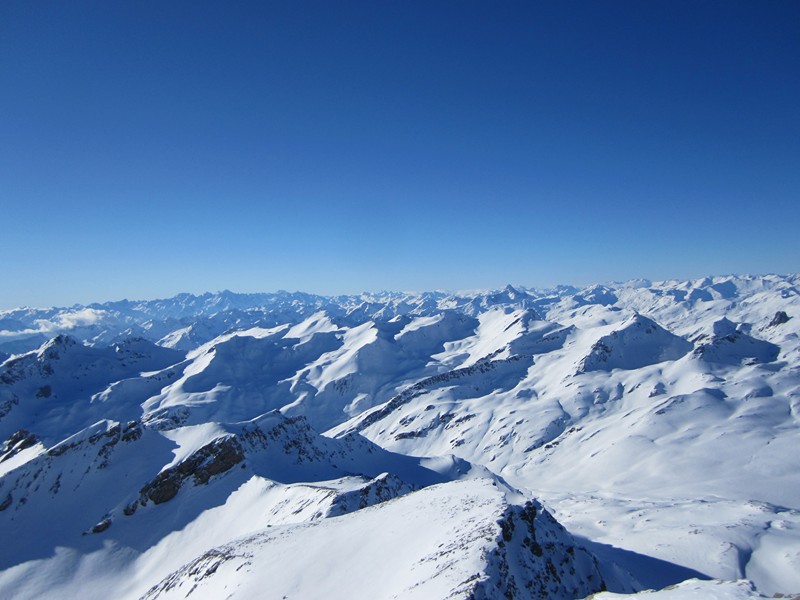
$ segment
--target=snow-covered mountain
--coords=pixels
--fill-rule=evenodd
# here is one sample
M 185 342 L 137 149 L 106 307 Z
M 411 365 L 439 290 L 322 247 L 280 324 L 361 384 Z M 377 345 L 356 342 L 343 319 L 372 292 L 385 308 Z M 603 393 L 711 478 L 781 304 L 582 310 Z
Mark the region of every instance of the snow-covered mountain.
M 800 276 L 760 276 L 660 282 L 641 281 L 541 291 L 513 287 L 481 293 L 384 293 L 330 298 L 299 293 L 182 295 L 167 300 L 107 303 L 61 309 L 17 309 L 0 313 L 0 351 L 9 355 L 0 367 L 0 527 L 5 544 L 0 549 L 0 596 L 12 598 L 84 597 L 114 598 L 259 597 L 265 588 L 276 598 L 382 598 L 580 598 L 604 590 L 625 594 L 699 578 L 751 583 L 689 581 L 655 596 L 745 598 L 800 591 L 800 380 Z

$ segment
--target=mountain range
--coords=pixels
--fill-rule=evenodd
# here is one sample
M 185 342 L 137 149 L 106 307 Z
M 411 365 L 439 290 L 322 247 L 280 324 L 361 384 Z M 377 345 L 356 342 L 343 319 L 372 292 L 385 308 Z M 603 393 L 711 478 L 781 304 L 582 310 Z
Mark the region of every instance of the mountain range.
M 189 295 L 160 300 L 112 302 L 65 308 L 22 308 L 0 311 L 0 587 L 2 598 L 506 598 L 650 598 L 753 598 L 800 591 L 800 275 L 710 277 L 692 281 L 645 281 L 540 290 L 517 287 L 485 292 L 376 293 L 331 297 L 300 293 Z

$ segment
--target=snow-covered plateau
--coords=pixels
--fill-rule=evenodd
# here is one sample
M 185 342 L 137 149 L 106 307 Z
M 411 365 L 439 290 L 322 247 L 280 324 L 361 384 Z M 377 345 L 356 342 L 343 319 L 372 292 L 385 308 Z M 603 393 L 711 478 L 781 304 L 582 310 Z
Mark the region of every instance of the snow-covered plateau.
M 0 599 L 173 599 L 570 599 L 800 598 L 800 275 L 715 277 L 689 281 L 645 281 L 543 290 L 519 288 L 467 293 L 383 293 L 330 297 L 299 293 L 181 295 L 165 300 L 112 302 L 67 308 L 0 310 Z

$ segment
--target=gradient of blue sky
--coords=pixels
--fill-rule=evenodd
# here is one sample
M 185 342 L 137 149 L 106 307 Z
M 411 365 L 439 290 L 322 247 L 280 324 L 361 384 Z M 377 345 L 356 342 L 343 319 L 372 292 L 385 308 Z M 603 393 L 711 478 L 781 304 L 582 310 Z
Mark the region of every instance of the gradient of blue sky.
M 267 2 L 80 2 L 10 0 L 0 4 L 0 217 L 4 269 L 0 282 L 0 308 L 164 296 L 183 291 L 300 289 L 324 294 L 364 290 L 498 287 L 508 282 L 534 286 L 644 277 L 655 279 L 729 273 L 797 272 L 800 255 L 800 2 L 743 2 L 463 2 L 459 1 Z

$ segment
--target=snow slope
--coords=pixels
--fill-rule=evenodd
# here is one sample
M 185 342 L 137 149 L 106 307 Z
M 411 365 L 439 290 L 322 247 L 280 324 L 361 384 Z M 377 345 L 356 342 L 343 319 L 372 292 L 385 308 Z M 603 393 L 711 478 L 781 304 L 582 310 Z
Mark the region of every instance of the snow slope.
M 633 595 L 621 595 L 608 592 L 591 595 L 592 600 L 621 600 L 627 598 L 638 600 L 689 600 L 693 599 L 718 600 L 747 600 L 766 597 L 755 590 L 751 582 L 745 580 L 733 581 L 709 581 L 689 580 L 660 591 L 646 591 Z
M 745 598 L 800 591 L 800 407 L 800 277 L 791 275 L 627 283 L 539 291 L 508 287 L 496 292 L 399 294 L 387 293 L 331 298 L 302 294 L 237 295 L 227 292 L 146 302 L 122 302 L 65 309 L 18 309 L 0 314 L 0 352 L 14 353 L 0 367 L 0 534 L 15 543 L 0 549 L 0 595 L 20 598 L 77 596 L 100 597 L 107 588 L 124 597 L 185 595 L 194 583 L 213 598 L 222 586 L 247 598 L 266 572 L 286 591 L 313 597 L 314 585 L 331 584 L 383 550 L 392 523 L 418 523 L 395 560 L 414 569 L 396 581 L 379 569 L 349 590 L 353 594 L 412 594 L 465 593 L 474 582 L 501 581 L 502 563 L 513 572 L 539 572 L 522 545 L 503 549 L 496 536 L 480 535 L 535 497 L 575 535 L 575 547 L 588 547 L 608 588 L 616 592 L 668 586 L 690 578 L 750 579 L 757 592 L 729 583 L 689 583 L 661 593 Z M 468 525 L 451 511 L 434 512 L 432 501 L 450 507 L 448 498 L 482 498 Z M 420 565 L 436 543 L 464 549 Z M 336 539 L 360 561 L 316 548 Z M 581 575 L 563 598 L 592 588 L 587 569 Z M 192 577 L 227 554 L 215 572 L 195 583 Z M 510 597 L 532 597 L 522 585 Z M 472 591 L 492 596 L 483 582 Z
M 245 423 L 189 426 L 160 431 L 134 421 L 124 425 L 104 420 L 46 449 L 40 446 L 35 456 L 6 472 L 0 481 L 0 517 L 6 542 L 0 550 L 0 590 L 9 598 L 107 597 L 111 588 L 117 598 L 137 598 L 180 565 L 220 544 L 267 527 L 324 520 L 345 515 L 437 483 L 478 477 L 483 485 L 517 494 L 487 471 L 451 457 L 421 459 L 388 453 L 357 435 L 337 440 L 317 435 L 302 417 L 288 418 L 275 411 Z M 565 541 L 569 535 L 558 529 Z
M 185 598 L 188 593 L 201 598 L 255 598 L 267 591 L 276 598 L 376 599 L 381 598 L 491 598 L 524 597 L 542 599 L 579 598 L 604 587 L 593 557 L 575 545 L 570 536 L 534 501 L 521 506 L 508 505 L 501 491 L 485 479 L 435 486 L 374 507 L 361 510 L 342 517 L 303 525 L 274 527 L 208 551 L 165 578 L 143 597 L 149 599 Z

